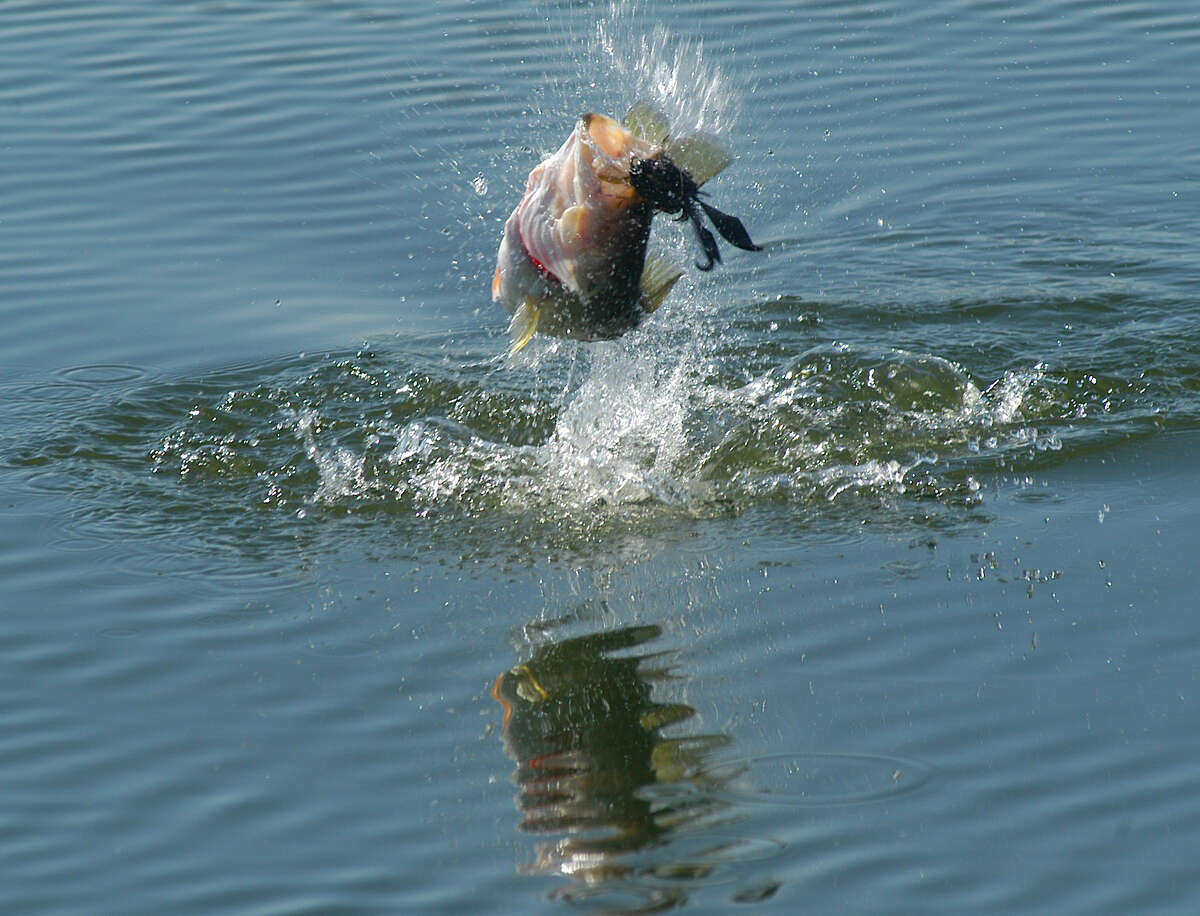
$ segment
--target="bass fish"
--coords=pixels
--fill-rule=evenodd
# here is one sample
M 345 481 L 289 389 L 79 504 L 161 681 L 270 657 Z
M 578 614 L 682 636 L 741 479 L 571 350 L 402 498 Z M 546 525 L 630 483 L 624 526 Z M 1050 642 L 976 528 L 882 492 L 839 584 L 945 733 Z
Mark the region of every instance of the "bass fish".
M 683 272 L 656 255 L 646 256 L 653 214 L 678 214 L 691 222 L 706 259 L 695 266 L 705 272 L 722 259 L 715 238 L 703 222 L 702 213 L 722 237 L 739 249 L 759 251 L 740 220 L 702 201 L 700 187 L 730 164 L 732 157 L 715 139 L 701 134 L 672 139 L 664 116 L 645 102 L 637 104 L 621 123 L 601 114 L 582 114 L 562 148 L 531 171 L 522 200 L 506 221 L 492 285 L 492 301 L 501 301 L 510 315 L 511 354 L 520 350 L 537 333 L 582 340 L 612 339 L 634 328 L 663 301 Z

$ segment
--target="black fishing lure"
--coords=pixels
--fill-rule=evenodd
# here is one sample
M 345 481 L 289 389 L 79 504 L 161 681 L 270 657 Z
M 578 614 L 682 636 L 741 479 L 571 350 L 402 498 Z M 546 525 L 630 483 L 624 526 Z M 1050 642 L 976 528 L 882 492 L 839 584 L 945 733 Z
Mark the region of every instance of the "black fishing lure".
M 715 208 L 702 200 L 700 188 L 687 172 L 675 165 L 667 155 L 662 154 L 653 158 L 633 158 L 630 168 L 630 180 L 633 188 L 657 210 L 670 214 L 680 213 L 679 220 L 689 219 L 707 260 L 703 263 L 694 262 L 700 271 L 709 271 L 722 259 L 713 234 L 704 226 L 700 213 L 701 209 L 723 238 L 734 246 L 746 251 L 759 251 L 763 249 L 754 243 L 740 220 Z

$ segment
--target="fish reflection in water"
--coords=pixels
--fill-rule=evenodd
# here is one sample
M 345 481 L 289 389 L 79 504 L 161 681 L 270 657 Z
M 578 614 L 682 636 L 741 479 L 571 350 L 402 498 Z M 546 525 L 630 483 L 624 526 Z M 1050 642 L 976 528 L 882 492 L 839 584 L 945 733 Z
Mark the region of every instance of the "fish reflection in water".
M 703 878 L 713 869 L 702 853 L 673 861 L 670 852 L 673 836 L 719 823 L 726 804 L 716 799 L 704 766 L 709 752 L 730 742 L 724 735 L 665 738 L 662 730 L 694 717 L 695 710 L 685 704 L 656 702 L 652 696 L 654 684 L 675 680 L 666 653 L 630 654 L 662 634 L 658 626 L 646 625 L 599 633 L 538 646 L 529 659 L 498 676 L 491 694 L 503 706 L 503 739 L 506 752 L 515 763 L 516 805 L 522 816 L 520 830 L 540 835 L 560 835 L 556 840 L 538 844 L 536 861 L 520 868 L 528 874 L 564 874 L 578 882 L 558 896 L 594 898 L 607 892 L 639 896 L 638 879 L 655 879 L 638 906 L 621 905 L 621 911 L 658 910 L 682 901 L 686 882 Z

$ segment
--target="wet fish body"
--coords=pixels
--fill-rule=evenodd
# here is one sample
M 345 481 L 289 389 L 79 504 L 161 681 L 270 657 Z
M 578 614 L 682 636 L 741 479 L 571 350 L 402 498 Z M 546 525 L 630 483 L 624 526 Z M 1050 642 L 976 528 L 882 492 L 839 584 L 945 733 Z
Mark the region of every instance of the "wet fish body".
M 701 225 L 700 214 L 707 215 L 722 236 L 738 247 L 758 251 L 739 221 L 699 200 L 699 186 L 726 166 L 732 158 L 711 138 L 692 136 L 672 145 L 661 114 L 643 103 L 631 109 L 624 125 L 600 114 L 584 114 L 560 149 L 532 170 L 522 199 L 505 224 L 492 285 L 493 299 L 501 302 L 511 316 L 512 352 L 524 346 L 535 332 L 584 340 L 608 339 L 633 329 L 661 303 L 683 272 L 647 251 L 651 225 L 655 212 L 677 213 L 692 221 L 708 260 L 699 269 L 708 269 L 721 257 L 711 233 Z M 690 170 L 679 167 L 672 154 L 688 162 Z

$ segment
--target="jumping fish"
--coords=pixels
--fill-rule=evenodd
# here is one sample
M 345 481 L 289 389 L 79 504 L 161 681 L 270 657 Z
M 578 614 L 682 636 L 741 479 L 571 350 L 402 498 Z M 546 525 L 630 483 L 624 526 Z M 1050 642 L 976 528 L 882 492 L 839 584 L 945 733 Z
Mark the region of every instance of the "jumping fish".
M 658 211 L 690 220 L 706 258 L 696 268 L 707 271 L 722 259 L 715 238 L 702 222 L 703 213 L 722 237 L 740 249 L 758 251 L 740 220 L 702 201 L 700 187 L 730 164 L 732 157 L 716 139 L 702 134 L 671 138 L 665 116 L 644 101 L 634 106 L 621 124 L 604 114 L 582 114 L 562 148 L 531 170 L 523 198 L 506 222 L 492 285 L 492 300 L 502 302 L 510 316 L 511 354 L 527 344 L 535 332 L 587 341 L 615 338 L 638 326 L 643 316 L 658 308 L 683 272 L 657 255 L 646 256 L 652 216 Z

